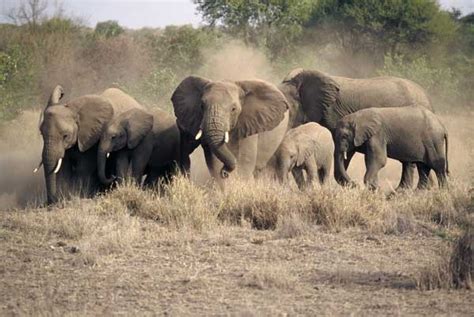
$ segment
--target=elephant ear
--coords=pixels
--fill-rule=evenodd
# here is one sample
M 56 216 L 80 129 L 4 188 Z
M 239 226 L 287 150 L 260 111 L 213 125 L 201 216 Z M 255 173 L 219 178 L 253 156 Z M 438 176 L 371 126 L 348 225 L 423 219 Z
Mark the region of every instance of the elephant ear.
M 108 122 L 112 119 L 114 111 L 112 105 L 104 98 L 92 95 L 90 96 L 84 96 L 79 98 L 66 106 L 72 109 L 76 109 L 78 112 L 78 116 L 77 120 L 78 124 L 78 146 L 80 151 L 84 152 L 91 148 L 94 144 L 98 142 L 103 131 Z
M 276 87 L 263 81 L 257 80 L 251 80 L 247 81 L 239 81 L 235 84 L 242 89 L 241 94 L 241 99 L 242 109 L 233 132 L 239 138 L 244 138 L 254 134 L 272 130 L 277 127 L 280 122 L 284 119 L 284 115 L 288 108 L 288 104 L 282 92 Z
M 203 116 L 203 113 L 201 105 L 201 99 L 203 94 L 204 88 L 210 81 L 204 78 L 195 76 L 189 76 L 182 81 L 175 90 L 171 98 L 173 104 L 175 115 L 177 119 L 177 123 L 179 128 L 194 136 L 198 133 Z
M 38 127 L 42 127 L 41 126 L 44 120 L 44 112 L 48 107 L 59 104 L 60 100 L 63 98 L 64 94 L 64 90 L 62 86 L 60 85 L 56 85 L 56 86 L 53 90 L 49 98 L 45 108 L 40 114 L 39 122 L 38 123 Z
M 317 145 L 313 135 L 312 136 L 308 134 L 302 133 L 297 139 L 297 149 L 296 166 L 301 166 L 309 157 L 315 153 L 315 148 Z
M 134 149 L 151 130 L 153 126 L 153 115 L 144 110 L 138 109 L 133 109 L 124 113 L 122 122 L 127 133 L 127 145 L 129 149 Z
M 364 112 L 364 115 L 359 114 L 355 115 L 352 121 L 352 124 L 354 128 L 354 146 L 356 147 L 360 146 L 372 137 L 381 131 L 382 125 L 381 118 L 376 114 L 371 114 Z
M 58 104 L 61 99 L 63 98 L 64 94 L 64 90 L 62 86 L 61 85 L 57 85 L 53 90 L 48 101 L 47 106 L 48 107 Z
M 299 93 L 300 101 L 304 111 L 310 121 L 317 122 L 321 122 L 326 121 L 328 126 L 334 126 L 337 120 L 334 116 L 337 112 L 337 106 L 340 101 L 340 86 L 330 77 L 321 72 L 315 71 L 303 71 L 302 69 L 298 69 L 291 72 L 287 77 L 285 82 L 290 83 L 296 87 Z

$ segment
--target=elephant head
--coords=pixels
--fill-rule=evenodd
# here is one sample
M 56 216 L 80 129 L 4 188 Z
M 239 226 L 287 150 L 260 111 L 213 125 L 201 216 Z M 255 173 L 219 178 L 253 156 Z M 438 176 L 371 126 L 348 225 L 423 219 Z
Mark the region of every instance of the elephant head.
M 373 136 L 379 133 L 382 128 L 382 121 L 379 115 L 368 110 L 361 110 L 361 111 L 348 115 L 339 120 L 335 132 L 335 150 L 334 154 L 335 170 L 335 177 L 338 183 L 345 185 L 349 179 L 344 166 L 344 160 L 347 159 L 347 152 L 352 151 L 356 148 L 361 146 Z
M 292 71 L 285 77 L 279 88 L 283 91 L 288 91 L 284 94 L 288 99 L 294 101 L 289 101 L 290 104 L 298 102 L 301 106 L 308 121 L 317 122 L 330 129 L 334 129 L 337 121 L 341 115 L 340 102 L 340 87 L 332 78 L 322 72 L 314 71 L 307 71 L 300 68 Z
M 42 161 L 46 183 L 48 203 L 53 203 L 57 201 L 56 175 L 60 170 L 66 151 L 76 145 L 81 152 L 87 151 L 98 141 L 103 128 L 105 124 L 113 115 L 113 110 L 111 104 L 103 98 L 94 95 L 79 97 L 65 104 L 59 104 L 63 94 L 63 88 L 59 85 L 54 88 L 43 113 L 40 128 L 44 144 L 42 154 Z
M 292 129 L 287 134 L 281 144 L 277 152 L 277 171 L 279 180 L 283 183 L 287 182 L 289 173 L 293 168 L 302 166 L 309 157 L 314 154 L 314 151 L 317 146 L 315 136 L 297 129 Z
M 106 160 L 110 153 L 116 151 L 126 148 L 130 149 L 134 149 L 152 129 L 153 125 L 153 116 L 146 111 L 141 109 L 131 109 L 119 115 L 110 122 L 102 134 L 100 139 L 97 156 L 98 170 L 98 175 L 101 182 L 108 185 L 112 183 L 114 178 L 108 178 L 106 175 Z
M 213 153 L 224 165 L 220 175 L 224 178 L 236 168 L 236 158 L 227 145 L 230 139 L 236 140 L 274 129 L 283 119 L 288 107 L 285 97 L 277 88 L 270 84 L 259 80 L 238 81 L 234 82 L 226 81 L 212 81 L 199 77 L 191 76 L 184 79 L 176 89 L 171 97 L 178 125 L 181 131 L 193 136 L 208 145 Z

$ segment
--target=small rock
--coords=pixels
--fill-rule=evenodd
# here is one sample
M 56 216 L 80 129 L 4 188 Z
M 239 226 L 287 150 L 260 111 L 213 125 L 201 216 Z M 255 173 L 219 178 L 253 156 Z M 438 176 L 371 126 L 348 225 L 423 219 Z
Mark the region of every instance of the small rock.
M 57 247 L 63 247 L 67 245 L 66 243 L 62 241 L 58 241 L 56 244 Z
M 80 251 L 80 249 L 78 247 L 74 246 L 69 246 L 71 247 L 67 247 L 63 249 L 68 252 L 73 254 L 75 253 L 79 253 Z
M 380 245 L 382 244 L 380 240 L 377 238 L 372 236 L 368 236 L 367 235 L 366 240 L 370 241 L 374 241 L 376 244 Z

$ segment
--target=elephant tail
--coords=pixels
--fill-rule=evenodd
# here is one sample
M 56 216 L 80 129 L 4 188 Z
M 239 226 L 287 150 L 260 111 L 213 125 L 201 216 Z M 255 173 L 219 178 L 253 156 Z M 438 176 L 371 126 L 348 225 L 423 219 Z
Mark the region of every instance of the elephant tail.
M 449 162 L 448 155 L 448 134 L 446 133 L 444 134 L 445 148 L 445 154 L 446 168 L 446 172 L 449 177 L 450 172 L 449 169 L 449 165 L 448 160 Z

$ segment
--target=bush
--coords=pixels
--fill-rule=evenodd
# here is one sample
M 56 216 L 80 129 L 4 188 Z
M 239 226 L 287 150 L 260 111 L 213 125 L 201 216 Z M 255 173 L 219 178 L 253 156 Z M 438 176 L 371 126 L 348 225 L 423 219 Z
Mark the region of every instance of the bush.
M 107 38 L 115 37 L 123 33 L 124 33 L 124 29 L 119 25 L 117 21 L 107 21 L 103 22 L 98 22 L 95 28 L 95 34 L 100 37 L 101 36 Z
M 441 65 L 432 65 L 426 57 L 422 56 L 410 61 L 403 55 L 385 55 L 384 64 L 383 68 L 377 72 L 382 76 L 395 76 L 409 79 L 417 83 L 427 90 L 430 95 L 438 98 L 433 98 L 436 102 L 439 97 L 443 101 L 451 101 L 460 97 L 459 84 L 459 80 L 455 73 L 450 67 Z
M 384 65 L 382 69 L 378 71 L 378 74 L 384 76 L 395 76 L 409 79 L 417 83 L 427 90 L 431 96 L 434 96 L 438 98 L 433 98 L 436 102 L 439 97 L 443 101 L 451 101 L 460 97 L 459 85 L 459 81 L 453 70 L 449 67 L 441 65 L 432 65 L 425 56 L 420 57 L 410 61 L 403 55 L 386 55 L 384 59 Z

